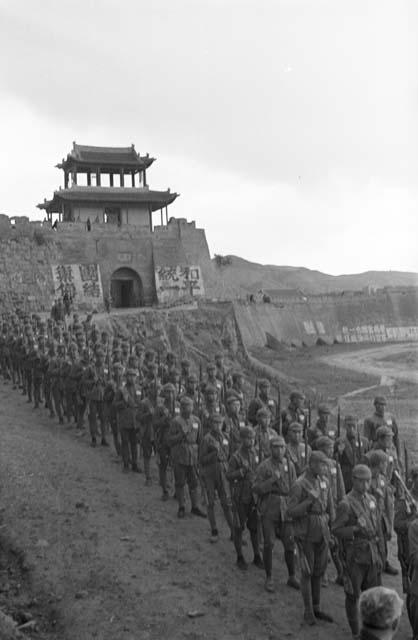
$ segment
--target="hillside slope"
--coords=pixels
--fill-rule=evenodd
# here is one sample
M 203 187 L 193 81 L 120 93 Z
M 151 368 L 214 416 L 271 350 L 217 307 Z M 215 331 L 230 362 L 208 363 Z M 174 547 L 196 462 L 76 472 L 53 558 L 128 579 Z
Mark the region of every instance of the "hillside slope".
M 217 266 L 216 258 L 212 260 L 214 273 L 213 295 L 223 298 L 233 298 L 255 292 L 260 289 L 299 289 L 307 293 L 324 293 L 334 291 L 360 290 L 364 287 L 382 288 L 388 286 L 398 286 L 403 287 L 418 286 L 418 273 L 393 271 L 370 271 L 358 274 L 348 274 L 335 276 L 302 267 L 263 265 L 245 260 L 236 256 L 227 256 L 231 263 L 224 266 Z

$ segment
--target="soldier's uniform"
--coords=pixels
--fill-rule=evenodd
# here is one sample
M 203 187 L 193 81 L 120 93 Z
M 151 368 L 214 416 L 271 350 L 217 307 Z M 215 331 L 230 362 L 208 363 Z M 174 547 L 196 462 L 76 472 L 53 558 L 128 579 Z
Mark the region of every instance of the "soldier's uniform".
M 374 403 L 376 410 L 373 415 L 365 419 L 364 424 L 364 435 L 373 445 L 377 440 L 377 431 L 381 426 L 385 426 L 391 429 L 394 443 L 398 457 L 400 456 L 399 431 L 395 418 L 391 415 L 385 413 L 384 407 L 386 406 L 386 400 L 382 395 L 375 398 Z
M 217 389 L 211 385 L 207 385 L 205 389 L 205 400 L 203 408 L 201 411 L 201 418 L 203 434 L 204 436 L 210 429 L 211 423 L 211 419 L 213 415 L 219 415 L 223 417 L 225 413 L 223 405 L 218 401 L 218 396 Z
M 230 452 L 231 456 L 240 446 L 241 442 L 240 430 L 245 426 L 245 421 L 240 412 L 241 403 L 239 397 L 237 397 L 235 393 L 228 393 L 227 400 L 227 412 L 224 418 L 224 427 L 223 429 L 227 435 L 229 440 Z
M 254 433 L 252 427 L 242 427 L 240 434 L 244 441 L 236 451 L 231 455 L 228 466 L 227 477 L 231 485 L 231 493 L 233 509 L 233 532 L 234 544 L 237 555 L 237 566 L 244 571 L 247 567 L 242 550 L 242 536 L 245 526 L 249 529 L 254 556 L 253 563 L 260 568 L 264 568 L 260 554 L 257 524 L 257 512 L 252 487 L 258 462 L 257 456 L 253 447 Z M 246 442 L 252 440 L 251 446 L 247 446 Z
M 118 427 L 121 437 L 121 451 L 124 471 L 129 471 L 129 463 L 131 463 L 132 471 L 138 472 L 138 444 L 137 440 L 138 418 L 138 410 L 141 394 L 140 389 L 135 384 L 136 371 L 128 369 L 126 373 L 128 378 L 128 383 L 120 385 L 115 394 L 114 404 L 117 414 L 117 421 Z
M 145 481 L 146 486 L 150 486 L 152 482 L 150 470 L 150 464 L 154 443 L 154 430 L 153 423 L 155 390 L 155 385 L 147 388 L 147 396 L 140 401 L 138 409 L 139 436 L 144 463 Z
M 409 591 L 407 598 L 407 607 L 409 620 L 413 631 L 413 640 L 418 639 L 418 514 L 409 525 L 408 531 L 409 560 L 408 565 L 410 578 Z
M 278 419 L 278 413 L 277 404 L 274 399 L 269 397 L 270 383 L 267 379 L 262 379 L 258 381 L 259 393 L 249 404 L 247 418 L 249 423 L 254 427 L 257 425 L 257 411 L 262 408 L 268 412 L 270 419 L 270 424 L 271 428 L 277 431 L 279 427 L 277 417 Z
M 162 499 L 167 501 L 169 496 L 168 489 L 168 485 L 167 472 L 170 460 L 170 456 L 169 433 L 172 419 L 180 414 L 180 409 L 178 404 L 175 400 L 175 387 L 170 383 L 166 383 L 163 387 L 161 392 L 164 398 L 163 403 L 158 403 L 154 415 L 154 423 L 155 445 L 158 458 L 159 476 L 159 480 L 162 491 Z
M 398 493 L 400 490 L 397 475 L 401 475 L 401 466 L 400 461 L 398 458 L 396 449 L 393 443 L 393 432 L 389 427 L 381 426 L 376 430 L 376 441 L 372 446 L 372 450 L 380 450 L 385 452 L 387 456 L 387 464 L 386 475 L 387 479 Z
M 96 446 L 96 437 L 98 432 L 97 421 L 99 420 L 101 436 L 101 445 L 108 446 L 106 438 L 103 398 L 104 400 L 104 390 L 108 375 L 105 371 L 103 359 L 103 352 L 96 350 L 96 362 L 87 368 L 83 376 L 83 380 L 86 390 L 86 397 L 88 401 L 88 416 L 91 439 L 91 445 Z
M 284 548 L 286 565 L 288 570 L 288 585 L 298 590 L 299 586 L 295 577 L 295 546 L 291 519 L 287 517 L 288 497 L 292 486 L 296 480 L 296 474 L 293 464 L 284 457 L 281 461 L 271 456 L 262 462 L 257 469 L 253 489 L 259 497 L 258 509 L 260 514 L 262 526 L 264 544 L 263 549 L 263 559 L 266 576 L 266 590 L 270 592 L 274 590 L 272 579 L 273 549 L 276 537 L 280 538 Z M 283 447 L 283 456 L 286 447 L 284 438 L 275 433 L 270 442 L 270 447 Z
M 65 349 L 63 345 L 58 345 L 57 350 L 57 355 L 50 360 L 49 370 L 49 376 L 51 383 L 51 392 L 53 399 L 56 415 L 58 416 L 60 425 L 64 423 L 63 417 L 64 405 L 64 395 L 63 382 L 61 373 L 65 358 Z
M 198 485 L 198 451 L 202 437 L 202 431 L 199 419 L 191 413 L 193 403 L 187 396 L 183 396 L 180 401 L 181 409 L 181 413 L 171 423 L 168 436 L 168 440 L 171 450 L 171 458 L 173 463 L 176 492 L 179 507 L 178 512 L 178 517 L 183 518 L 185 514 L 185 485 L 187 481 L 189 489 L 192 507 L 192 512 L 196 515 L 203 516 L 207 515 L 200 510 L 198 503 L 197 491 Z M 183 415 L 183 411 L 191 412 L 187 418 Z M 183 409 L 187 405 L 189 410 Z
M 394 519 L 394 501 L 393 490 L 386 476 L 386 467 L 389 459 L 383 450 L 373 450 L 366 455 L 371 470 L 372 476 L 370 488 L 370 492 L 375 498 L 381 518 L 381 524 L 384 548 L 384 572 L 393 575 L 398 575 L 397 569 L 391 566 L 388 561 L 388 542 L 391 538 Z
M 211 530 L 211 541 L 215 543 L 218 539 L 218 532 L 215 514 L 215 502 L 216 494 L 218 495 L 225 518 L 232 534 L 233 523 L 232 518 L 230 490 L 229 484 L 226 477 L 229 455 L 229 441 L 225 433 L 222 432 L 223 417 L 218 414 L 212 414 L 210 421 L 211 425 L 209 431 L 204 435 L 200 449 L 199 460 L 201 474 L 206 492 L 208 507 L 208 517 Z
M 341 467 L 346 493 L 352 490 L 352 471 L 356 465 L 365 463 L 365 454 L 370 450 L 370 442 L 364 437 L 360 436 L 357 426 L 357 419 L 351 415 L 347 415 L 344 419 L 344 428 L 347 430 L 345 436 L 337 439 L 335 447 L 335 456 Z
M 304 428 L 306 427 L 306 415 L 301 405 L 304 401 L 304 395 L 300 392 L 295 391 L 290 394 L 290 402 L 286 410 L 283 411 L 281 419 L 282 427 L 282 434 L 287 441 L 288 429 L 292 423 L 297 422 Z
M 328 424 L 330 414 L 330 410 L 328 406 L 321 403 L 318 407 L 318 417 L 315 425 L 307 430 L 307 434 L 308 442 L 312 449 L 312 450 L 316 450 L 316 441 L 319 437 L 325 436 L 333 440 L 336 438 L 336 433 L 335 429 Z
M 117 456 L 121 455 L 121 438 L 118 426 L 117 415 L 117 410 L 115 404 L 116 394 L 118 389 L 121 385 L 123 366 L 119 363 L 115 363 L 112 367 L 112 378 L 107 381 L 104 391 L 104 408 L 106 420 L 110 427 L 113 439 L 114 446 Z
M 294 534 L 300 560 L 301 572 L 301 589 L 304 605 L 304 619 L 309 624 L 315 624 L 315 618 L 332 621 L 331 617 L 320 610 L 321 580 L 327 568 L 330 537 L 329 525 L 334 519 L 334 507 L 331 490 L 327 479 L 320 475 L 322 468 L 326 469 L 328 463 L 327 458 L 322 452 L 316 451 L 312 453 L 308 467 L 296 481 L 291 488 L 287 514 L 293 521 Z
M 381 584 L 381 574 L 383 567 L 383 543 L 379 511 L 375 498 L 366 491 L 362 493 L 354 487 L 337 506 L 337 515 L 331 530 L 340 541 L 344 573 L 345 604 L 347 617 L 353 636 L 359 636 L 359 624 L 358 603 L 361 591 Z M 353 478 L 366 481 L 371 481 L 371 473 L 366 465 L 357 465 L 353 470 Z
M 301 475 L 308 465 L 312 452 L 310 446 L 300 440 L 303 428 L 301 424 L 297 422 L 293 422 L 289 426 L 287 434 L 287 457 L 294 465 L 297 477 Z
M 269 422 L 271 415 L 269 411 L 263 407 L 257 410 L 256 419 L 256 424 L 254 430 L 255 434 L 254 447 L 258 460 L 259 465 L 265 459 L 270 457 L 271 453 L 270 445 L 272 440 L 277 436 L 277 432 L 269 426 Z

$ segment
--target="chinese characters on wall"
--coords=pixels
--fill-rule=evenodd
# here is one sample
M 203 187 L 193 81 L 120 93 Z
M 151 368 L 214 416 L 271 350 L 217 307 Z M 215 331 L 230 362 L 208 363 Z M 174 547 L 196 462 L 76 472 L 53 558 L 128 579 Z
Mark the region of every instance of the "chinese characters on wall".
M 155 270 L 155 275 L 157 296 L 160 303 L 168 303 L 183 299 L 204 296 L 204 290 L 203 282 L 200 266 L 178 266 L 171 267 L 157 266 Z
M 64 265 L 52 265 L 55 295 L 62 298 L 67 294 L 74 302 L 96 306 L 103 302 L 103 293 L 99 266 L 96 264 L 76 264 Z

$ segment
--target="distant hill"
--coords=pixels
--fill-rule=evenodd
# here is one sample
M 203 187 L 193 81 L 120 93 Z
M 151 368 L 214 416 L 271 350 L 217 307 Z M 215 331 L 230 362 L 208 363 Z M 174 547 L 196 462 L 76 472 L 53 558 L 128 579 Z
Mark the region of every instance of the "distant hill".
M 254 293 L 260 289 L 268 290 L 287 289 L 298 289 L 306 293 L 325 293 L 335 291 L 350 291 L 361 290 L 365 287 L 369 286 L 373 288 L 418 286 L 418 273 L 412 272 L 388 271 L 370 271 L 358 274 L 351 274 L 335 276 L 302 267 L 263 265 L 245 260 L 236 256 L 223 256 L 224 261 L 229 263 L 222 266 L 218 266 L 216 258 L 212 260 L 214 275 L 214 281 L 210 283 L 210 294 L 222 298 L 236 298 L 250 293 Z

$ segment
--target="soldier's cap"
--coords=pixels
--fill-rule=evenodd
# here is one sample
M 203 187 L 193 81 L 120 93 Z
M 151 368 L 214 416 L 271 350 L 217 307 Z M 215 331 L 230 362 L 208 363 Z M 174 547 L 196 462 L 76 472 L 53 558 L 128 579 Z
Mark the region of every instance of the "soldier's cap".
M 314 463 L 324 463 L 328 464 L 328 459 L 324 452 L 319 450 L 314 450 L 311 454 L 309 462 L 310 465 Z
M 163 393 L 170 393 L 168 392 L 174 393 L 177 391 L 172 383 L 167 383 L 163 385 L 162 390 Z
M 418 466 L 415 466 L 410 469 L 409 475 L 411 479 L 416 479 L 414 478 L 418 477 Z
M 352 473 L 352 478 L 363 479 L 371 479 L 371 472 L 368 466 L 363 464 L 358 464 L 353 468 Z
M 359 603 L 360 615 L 363 627 L 371 629 L 377 629 L 386 630 L 393 629 L 397 621 L 402 616 L 403 601 L 395 590 L 380 586 L 373 587 L 365 591 L 361 594 Z
M 318 450 L 323 451 L 330 447 L 333 447 L 334 445 L 333 441 L 327 436 L 321 436 L 315 440 L 315 446 Z
M 233 381 L 240 377 L 242 378 L 244 377 L 244 373 L 242 371 L 238 370 L 234 370 L 232 373 L 232 377 Z
M 47 337 L 43 334 L 41 335 L 39 335 L 37 339 L 38 339 L 38 342 L 44 342 L 46 338 Z
M 224 354 L 221 352 L 217 352 L 214 357 L 216 358 L 214 359 L 219 359 L 224 357 Z
M 239 396 L 232 390 L 230 390 L 227 394 L 226 400 L 228 404 L 235 402 L 241 403 L 241 400 Z
M 99 346 L 97 349 L 96 347 L 95 353 L 96 357 L 104 357 L 104 353 L 102 349 Z
M 384 425 L 381 425 L 376 431 L 376 438 L 378 439 L 386 437 L 393 437 L 393 433 L 392 429 Z
M 292 391 L 290 395 L 290 399 L 291 401 L 299 399 L 303 401 L 305 397 L 303 393 L 299 391 Z
M 70 350 L 78 350 L 78 346 L 77 346 L 76 342 L 73 341 L 69 343 L 68 348 Z
M 206 369 L 208 371 L 212 371 L 216 369 L 216 365 L 213 363 L 211 362 L 207 364 Z
M 274 435 L 270 440 L 270 447 L 277 446 L 285 446 L 285 441 L 283 437 L 279 435 Z
M 114 362 L 116 363 L 113 363 L 112 368 L 114 372 L 123 372 L 124 368 L 122 364 L 118 362 Z
M 188 359 L 185 359 L 181 360 L 181 365 L 182 367 L 186 367 L 189 366 L 190 368 L 191 364 L 190 361 Z
M 183 395 L 180 399 L 180 404 L 183 405 L 193 405 L 193 401 L 189 396 Z
M 255 437 L 255 433 L 254 429 L 250 426 L 249 425 L 240 428 L 240 437 L 241 439 L 248 438 L 253 438 Z
M 61 351 L 65 351 L 66 347 L 65 348 L 65 344 L 60 343 L 57 345 L 57 349 Z
M 210 423 L 212 424 L 216 423 L 217 424 L 222 424 L 224 420 L 223 416 L 219 414 L 215 413 L 210 416 Z
M 213 385 L 207 384 L 205 387 L 204 392 L 205 396 L 211 394 L 217 394 L 217 388 Z
M 193 373 L 191 374 L 189 374 L 187 378 L 187 382 L 191 382 L 196 383 L 198 382 L 197 376 Z
M 101 332 L 101 336 L 104 337 L 104 336 L 108 336 L 109 334 L 107 330 L 102 330 Z
M 300 433 L 303 429 L 303 427 L 301 423 L 295 421 L 290 424 L 288 428 L 288 432 L 291 431 L 300 431 Z
M 386 400 L 384 396 L 376 396 L 374 400 L 374 404 L 380 404 L 387 405 Z
M 258 381 L 258 386 L 261 387 L 265 387 L 263 388 L 269 387 L 271 386 L 270 381 L 267 379 L 263 378 Z
M 388 461 L 388 457 L 387 454 L 382 450 L 377 449 L 369 451 L 366 455 L 366 457 L 370 466 L 372 467 L 376 467 L 380 465 L 380 463 L 385 462 L 383 461 Z
M 136 377 L 137 375 L 137 371 L 133 368 L 128 368 L 126 371 L 126 375 L 134 376 Z
M 344 417 L 344 425 L 354 424 L 355 426 L 357 423 L 357 418 L 353 415 L 349 414 Z
M 122 351 L 121 350 L 119 347 L 114 347 L 112 350 L 112 354 L 119 354 L 117 355 L 121 354 Z
M 256 418 L 258 419 L 262 417 L 268 417 L 271 415 L 269 411 L 264 407 L 260 407 L 257 411 L 256 414 Z
M 149 348 L 145 350 L 145 357 L 147 358 L 154 357 L 155 355 L 155 351 L 153 349 Z
M 331 412 L 329 408 L 326 404 L 319 404 L 317 410 L 319 412 L 317 413 L 327 415 L 325 414 L 330 414 Z
M 169 351 L 170 352 L 167 352 L 166 356 L 166 360 L 175 360 L 176 358 L 175 354 L 173 352 Z
M 67 337 L 69 336 L 69 332 L 68 330 L 64 330 L 62 333 L 63 336 Z

